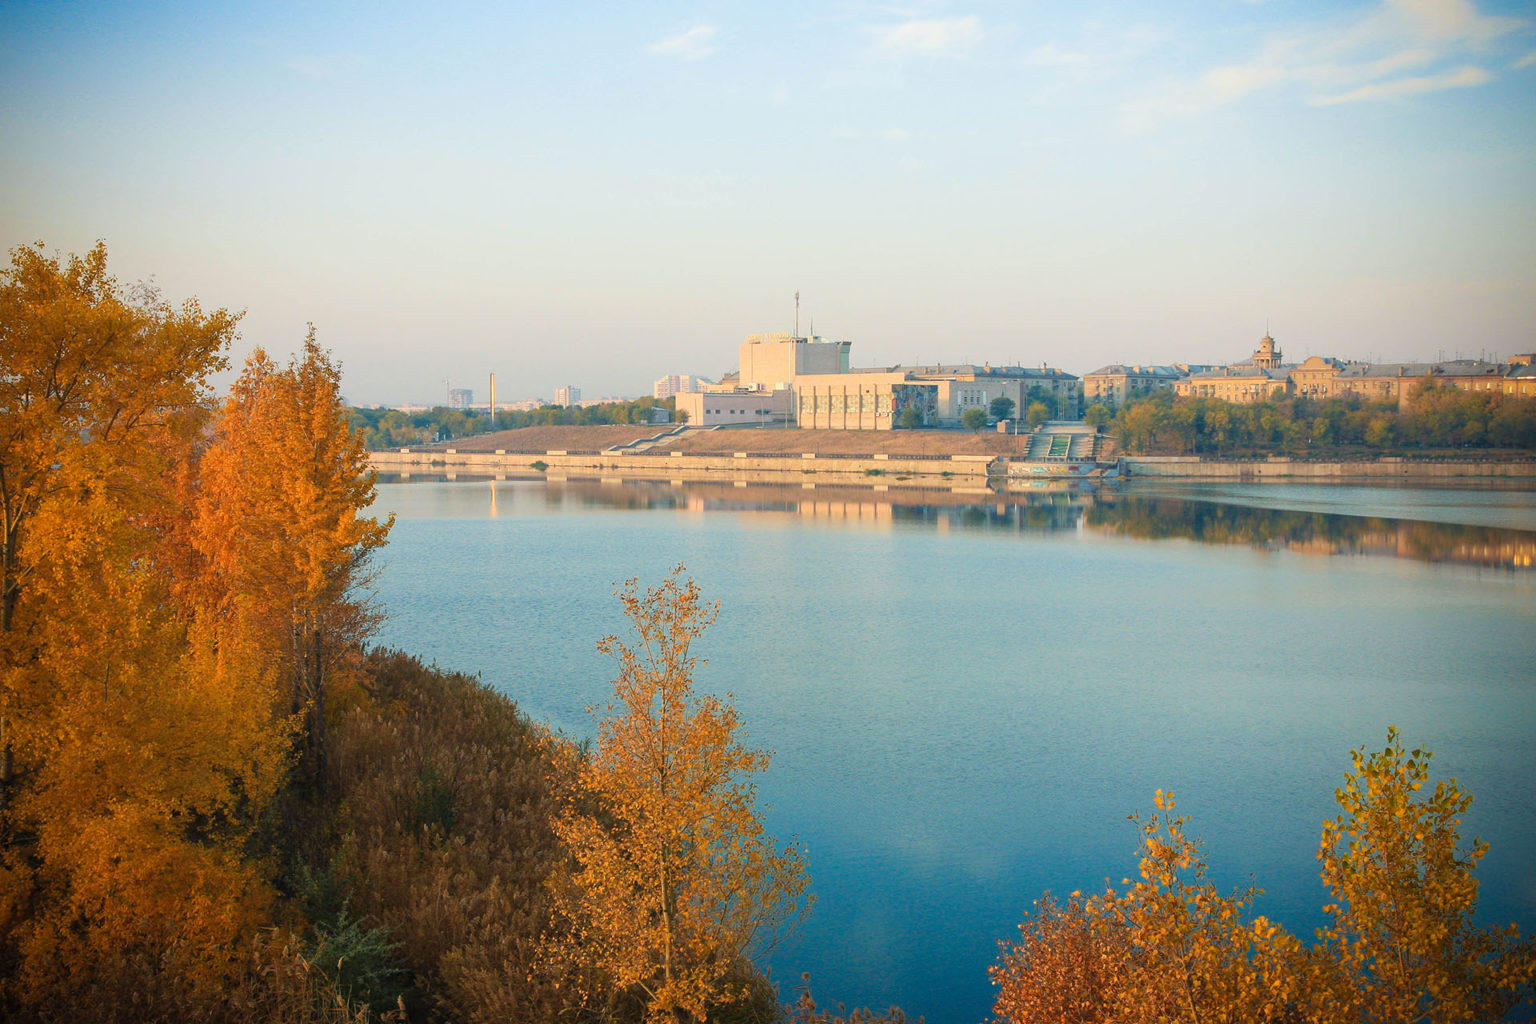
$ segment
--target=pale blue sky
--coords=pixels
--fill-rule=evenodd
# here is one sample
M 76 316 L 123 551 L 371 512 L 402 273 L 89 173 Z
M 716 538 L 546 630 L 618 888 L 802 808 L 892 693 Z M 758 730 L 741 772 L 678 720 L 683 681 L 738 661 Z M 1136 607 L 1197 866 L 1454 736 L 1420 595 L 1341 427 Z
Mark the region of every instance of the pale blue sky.
M 660 374 L 728 370 L 744 334 L 792 327 L 794 290 L 819 334 L 852 339 L 855 364 L 946 360 L 1047 362 L 1080 374 L 1107 362 L 1229 361 L 1249 353 L 1268 322 L 1287 356 L 1414 358 L 1536 349 L 1536 10 L 1532 4 L 1431 0 L 1355 3 L 763 3 L 328 5 L 25 4 L 0 9 L 0 240 L 77 251 L 105 238 L 121 279 L 155 278 L 168 295 L 246 309 L 242 346 L 291 351 L 311 319 L 346 367 L 348 396 L 360 402 L 434 401 L 445 377 L 510 400 L 575 382 L 589 395 L 645 393 Z

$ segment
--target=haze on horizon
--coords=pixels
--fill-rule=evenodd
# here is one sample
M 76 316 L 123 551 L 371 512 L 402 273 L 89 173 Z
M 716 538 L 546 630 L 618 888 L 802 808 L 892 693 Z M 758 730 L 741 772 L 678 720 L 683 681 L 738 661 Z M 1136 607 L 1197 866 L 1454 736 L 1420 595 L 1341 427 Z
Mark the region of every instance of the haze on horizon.
M 1134 3 L 716 3 L 510 5 L 242 6 L 7 4 L 0 16 L 0 241 L 77 252 L 104 238 L 120 280 L 154 277 L 168 297 L 245 309 L 242 346 L 292 352 L 310 320 L 345 367 L 348 399 L 361 404 L 437 401 L 445 377 L 483 392 L 488 371 L 508 401 L 574 382 L 588 395 L 645 393 L 662 373 L 722 373 L 744 334 L 792 329 L 794 291 L 802 292 L 802 327 L 852 341 L 855 365 L 947 361 L 1048 363 L 1081 374 L 1108 362 L 1226 362 L 1247 355 L 1268 324 L 1286 354 L 1409 360 L 1536 350 L 1536 15 L 1527 3 L 1458 0 L 1382 0 L 1343 4 L 1204 2 L 1154 9 Z

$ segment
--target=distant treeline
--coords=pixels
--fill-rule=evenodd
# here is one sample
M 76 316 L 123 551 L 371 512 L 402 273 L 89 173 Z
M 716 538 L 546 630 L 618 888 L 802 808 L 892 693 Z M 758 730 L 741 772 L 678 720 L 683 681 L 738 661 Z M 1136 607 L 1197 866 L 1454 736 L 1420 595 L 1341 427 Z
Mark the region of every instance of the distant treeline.
M 1536 449 L 1536 399 L 1492 393 L 1471 392 L 1427 382 L 1415 387 L 1408 409 L 1400 411 L 1395 404 L 1369 402 L 1358 396 L 1322 399 L 1293 396 L 1250 404 L 1236 404 L 1213 398 L 1176 397 L 1167 392 L 1132 399 L 1115 413 L 1100 404 L 1089 408 L 1088 422 L 1104 424 L 1117 434 L 1124 450 L 1130 454 L 1236 456 L 1278 454 L 1299 455 L 1315 454 L 1342 455 L 1409 453 L 1440 449 Z
M 363 435 L 368 449 L 377 450 L 428 444 L 491 431 L 540 426 L 649 424 L 653 422 L 654 409 L 666 410 L 669 418 L 676 413 L 674 399 L 643 398 L 582 407 L 545 406 L 532 410 L 497 410 L 493 428 L 487 412 L 437 407 L 419 412 L 374 408 L 348 408 L 348 414 L 352 427 Z

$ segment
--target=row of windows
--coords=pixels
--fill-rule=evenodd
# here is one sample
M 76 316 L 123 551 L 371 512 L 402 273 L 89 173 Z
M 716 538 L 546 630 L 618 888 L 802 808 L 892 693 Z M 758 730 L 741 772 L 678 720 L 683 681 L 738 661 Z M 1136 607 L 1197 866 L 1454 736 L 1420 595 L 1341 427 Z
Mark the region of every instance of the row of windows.
M 827 395 L 820 395 L 813 393 L 802 393 L 800 397 L 800 408 L 803 415 L 813 415 L 818 412 L 847 413 L 872 413 L 876 415 L 889 415 L 891 410 L 891 396 L 886 394 L 873 394 L 869 393 L 851 394 L 836 393 Z

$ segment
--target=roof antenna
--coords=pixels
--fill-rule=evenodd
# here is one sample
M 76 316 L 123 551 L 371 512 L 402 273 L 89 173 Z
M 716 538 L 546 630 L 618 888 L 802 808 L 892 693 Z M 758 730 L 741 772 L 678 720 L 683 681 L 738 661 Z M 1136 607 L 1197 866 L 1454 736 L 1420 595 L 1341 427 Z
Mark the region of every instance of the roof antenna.
M 794 294 L 795 302 L 795 337 L 798 338 L 800 337 L 798 325 L 799 323 L 800 301 L 800 294 L 797 289 Z

